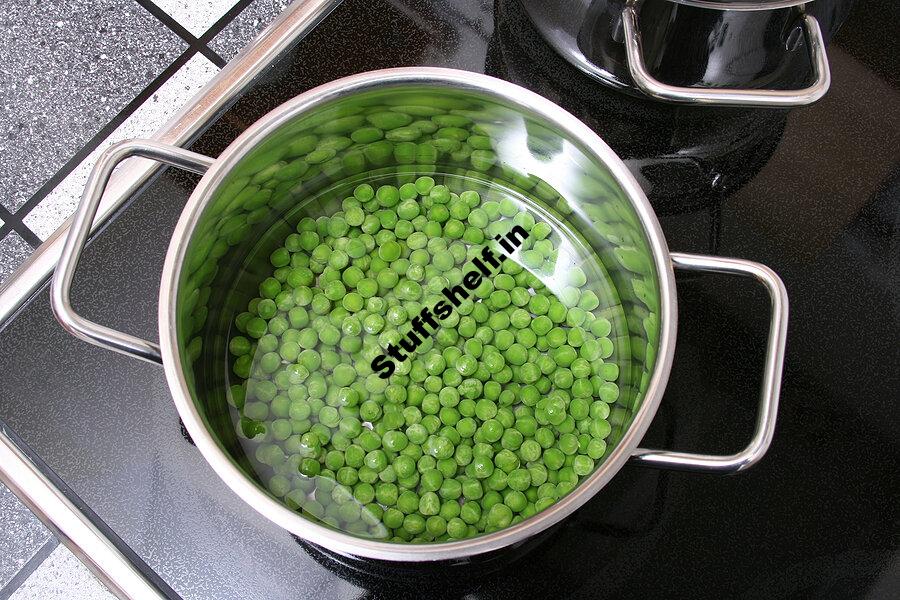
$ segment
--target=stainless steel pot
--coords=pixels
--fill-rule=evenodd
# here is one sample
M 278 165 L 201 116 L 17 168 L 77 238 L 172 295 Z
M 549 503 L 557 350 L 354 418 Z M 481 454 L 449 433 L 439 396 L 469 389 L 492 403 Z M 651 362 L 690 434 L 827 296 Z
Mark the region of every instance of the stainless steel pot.
M 216 159 L 146 140 L 123 142 L 106 151 L 95 166 L 73 222 L 52 285 L 52 307 L 59 321 L 73 335 L 114 351 L 162 364 L 178 411 L 193 441 L 221 479 L 253 508 L 297 536 L 340 554 L 394 561 L 418 562 L 465 558 L 517 544 L 565 518 L 597 493 L 626 462 L 660 468 L 730 474 L 750 467 L 765 454 L 774 433 L 789 308 L 785 288 L 774 271 L 751 261 L 669 252 L 654 213 L 632 175 L 608 146 L 579 120 L 546 99 L 510 83 L 470 72 L 433 68 L 403 68 L 354 75 L 311 90 L 282 105 L 251 126 Z M 400 544 L 352 536 L 304 518 L 268 493 L 250 473 L 235 443 L 234 425 L 218 383 L 212 388 L 201 386 L 203 359 L 223 351 L 223 338 L 212 315 L 226 312 L 227 298 L 215 296 L 218 282 L 230 287 L 241 260 L 259 242 L 260 232 L 278 226 L 289 211 L 316 209 L 306 199 L 325 187 L 371 175 L 375 158 L 365 145 L 352 145 L 301 182 L 273 187 L 263 203 L 239 200 L 241 187 L 285 166 L 286 146 L 309 131 L 331 131 L 366 106 L 414 103 L 436 103 L 483 120 L 482 129 L 490 134 L 496 160 L 479 172 L 468 168 L 465 176 L 490 180 L 505 176 L 547 197 L 602 261 L 619 298 L 616 340 L 620 347 L 622 396 L 613 411 L 617 428 L 604 459 L 590 476 L 548 509 L 516 525 L 471 539 L 425 544 Z M 661 400 L 671 366 L 676 332 L 675 268 L 749 276 L 764 284 L 771 298 L 771 321 L 755 432 L 747 447 L 734 455 L 720 456 L 637 448 Z M 72 281 L 103 191 L 114 167 L 128 156 L 142 156 L 204 175 L 187 203 L 172 236 L 161 279 L 159 303 L 159 345 L 84 319 L 69 302 Z M 449 169 L 455 159 L 445 156 L 425 169 Z M 417 170 L 414 164 L 395 167 L 399 178 Z M 220 322 L 234 320 L 227 313 Z

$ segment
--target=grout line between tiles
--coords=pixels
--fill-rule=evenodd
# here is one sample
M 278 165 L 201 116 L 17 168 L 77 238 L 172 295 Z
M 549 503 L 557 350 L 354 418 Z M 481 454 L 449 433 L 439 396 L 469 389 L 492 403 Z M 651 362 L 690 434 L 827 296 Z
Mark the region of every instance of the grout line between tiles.
M 239 0 L 217 21 L 198 39 L 201 43 L 206 44 L 210 41 L 236 18 L 245 8 L 251 4 L 254 0 Z
M 9 232 L 14 231 L 18 233 L 26 242 L 34 248 L 37 248 L 41 243 L 40 239 L 23 221 L 21 216 L 9 212 L 4 206 L 0 205 L 0 220 L 3 224 L 0 228 L 0 240 L 4 239 Z
M 188 48 L 165 69 L 96 134 L 49 179 L 16 211 L 15 215 L 22 219 L 36 206 L 72 171 L 132 114 L 147 100 L 176 72 L 196 54 L 196 49 Z
M 43 544 L 38 550 L 9 581 L 0 591 L 0 600 L 9 600 L 13 593 L 23 585 L 31 575 L 47 558 L 56 548 L 60 543 L 55 537 L 51 537 L 48 541 Z
M 190 46 L 202 54 L 212 62 L 216 67 L 220 68 L 224 67 L 227 61 L 206 44 L 196 37 L 167 13 L 150 0 L 135 0 L 135 2 L 145 9 L 154 17 L 177 35 Z

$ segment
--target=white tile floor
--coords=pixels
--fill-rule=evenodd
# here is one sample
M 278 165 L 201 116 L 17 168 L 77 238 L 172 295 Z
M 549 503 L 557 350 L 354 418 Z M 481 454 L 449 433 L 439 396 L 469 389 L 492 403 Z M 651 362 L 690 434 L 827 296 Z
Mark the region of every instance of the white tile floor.
M 214 37 L 210 32 L 207 50 L 177 59 L 191 40 L 184 40 L 142 5 L 150 0 L 104 0 L 100 3 L 24 0 L 0 17 L 0 39 L 5 47 L 20 47 L 0 59 L 5 85 L 0 86 L 0 102 L 15 109 L 0 114 L 0 153 L 0 181 L 11 182 L 0 202 L 0 285 L 12 276 L 40 242 L 47 239 L 74 210 L 91 167 L 102 150 L 118 140 L 152 135 L 219 71 L 207 57 L 229 60 L 288 4 L 287 0 L 254 0 L 224 26 L 220 21 L 239 0 L 155 0 L 151 1 L 197 39 L 217 24 Z M 59 543 L 9 491 L 0 483 L 0 600 L 104 600 L 112 596 L 66 548 Z M 46 95 L 21 73 L 48 72 L 48 62 L 63 55 L 54 82 L 54 93 L 72 87 L 61 100 L 46 102 Z M 51 142 L 60 130 L 54 123 L 70 123 L 80 135 L 56 146 Z M 138 75 L 134 68 L 110 68 L 109 59 L 115 52 L 125 66 L 133 59 L 145 69 Z M 84 108 L 116 97 L 114 111 Z M 22 150 L 43 145 L 44 158 L 27 158 Z M 93 87 L 79 95 L 79 85 L 89 76 Z M 120 113 L 135 98 L 145 98 L 135 109 Z M 39 24 L 49 19 L 55 29 L 49 32 Z M 153 62 L 140 59 L 148 51 L 155 52 Z M 77 55 L 71 60 L 65 58 L 66 51 Z M 142 90 L 154 78 L 161 80 Z M 10 75 L 15 84 L 5 86 Z M 41 50 L 49 45 L 53 52 Z
M 199 38 L 229 10 L 235 4 L 237 0 L 151 0 L 195 36 Z
M 79 560 L 63 546 L 59 545 L 52 552 L 8 598 L 14 600 L 113 600 L 114 596 L 101 584 Z

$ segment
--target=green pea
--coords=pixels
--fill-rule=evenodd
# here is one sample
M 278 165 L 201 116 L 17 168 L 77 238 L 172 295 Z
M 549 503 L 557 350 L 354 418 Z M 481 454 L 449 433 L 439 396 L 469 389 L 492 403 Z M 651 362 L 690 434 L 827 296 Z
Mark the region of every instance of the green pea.
M 493 528 L 498 529 L 506 527 L 511 523 L 513 515 L 512 510 L 506 505 L 502 503 L 496 503 L 491 506 L 487 514 L 487 524 Z
M 448 521 L 446 528 L 447 533 L 451 539 L 462 539 L 468 536 L 468 527 L 465 521 L 460 518 L 453 518 Z
M 477 359 L 468 355 L 462 355 L 456 362 L 455 368 L 461 375 L 466 376 L 474 374 L 477 367 Z
M 417 511 L 419 507 L 420 498 L 416 493 L 410 490 L 406 490 L 399 495 L 396 504 L 399 510 L 408 515 Z
M 574 459 L 572 468 L 577 475 L 581 476 L 585 476 L 591 473 L 594 467 L 594 461 L 591 457 L 584 455 L 577 455 Z
M 402 249 L 399 243 L 392 241 L 390 241 L 380 247 L 378 254 L 381 259 L 390 262 L 396 260 L 400 257 Z
M 413 120 L 412 116 L 401 112 L 385 111 L 367 115 L 366 120 L 373 126 L 382 130 L 388 130 L 395 129 L 409 125 Z

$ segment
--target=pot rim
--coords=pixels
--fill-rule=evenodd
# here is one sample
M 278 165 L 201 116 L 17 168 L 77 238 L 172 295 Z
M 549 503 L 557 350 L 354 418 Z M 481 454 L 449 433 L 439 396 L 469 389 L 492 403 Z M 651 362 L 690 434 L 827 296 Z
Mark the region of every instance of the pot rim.
M 792 7 L 812 2 L 815 0 L 668 0 L 671 2 L 704 9 L 727 11 L 739 11 L 754 12 L 774 10 Z
M 198 184 L 184 208 L 173 232 L 162 272 L 159 299 L 159 339 L 165 374 L 178 412 L 195 445 L 219 477 L 250 506 L 291 533 L 340 554 L 392 561 L 418 562 L 457 559 L 493 551 L 515 544 L 552 526 L 586 503 L 619 471 L 643 437 L 658 408 L 671 369 L 677 323 L 674 273 L 669 251 L 658 220 L 640 186 L 622 161 L 602 139 L 580 120 L 551 101 L 520 86 L 486 75 L 454 69 L 431 67 L 406 67 L 359 73 L 321 85 L 291 99 L 259 119 L 224 150 Z M 511 107 L 547 120 L 563 135 L 581 145 L 581 149 L 606 166 L 631 203 L 646 233 L 658 276 L 660 299 L 660 328 L 657 361 L 641 406 L 618 445 L 593 474 L 561 500 L 531 518 L 499 531 L 464 540 L 417 544 L 404 544 L 361 538 L 312 522 L 273 498 L 243 473 L 211 435 L 191 397 L 178 354 L 176 332 L 177 286 L 189 239 L 212 194 L 245 155 L 292 118 L 327 101 L 370 90 L 414 84 L 461 89 L 496 98 Z

